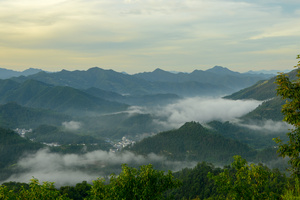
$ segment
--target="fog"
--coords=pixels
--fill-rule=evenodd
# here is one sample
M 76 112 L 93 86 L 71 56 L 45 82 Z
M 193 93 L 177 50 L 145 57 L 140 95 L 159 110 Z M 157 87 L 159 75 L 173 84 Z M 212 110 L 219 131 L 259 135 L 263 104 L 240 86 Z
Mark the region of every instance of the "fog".
M 262 101 L 250 100 L 232 100 L 220 98 L 207 98 L 195 97 L 193 98 L 188 98 L 184 99 L 172 104 L 170 104 L 164 107 L 159 107 L 149 111 L 153 114 L 160 117 L 163 121 L 159 120 L 155 121 L 169 128 L 178 128 L 186 122 L 192 121 L 196 121 L 201 123 L 205 123 L 213 120 L 226 121 L 230 121 L 236 118 L 246 114 L 255 109 Z
M 74 154 L 69 154 L 61 155 L 63 154 L 52 153 L 47 149 L 43 149 L 34 154 L 28 155 L 19 160 L 17 164 L 18 168 L 21 173 L 16 173 L 3 182 L 13 181 L 22 182 L 28 182 L 33 177 L 37 178 L 41 182 L 46 181 L 55 182 L 55 186 L 58 187 L 65 185 L 73 185 L 81 182 L 85 180 L 91 183 L 92 180 L 95 180 L 99 177 L 104 177 L 110 175 L 112 172 L 119 173 L 121 169 L 121 164 L 125 163 L 129 165 L 137 166 L 150 164 L 163 166 L 165 168 L 173 171 L 177 171 L 185 167 L 194 167 L 197 162 L 186 162 L 166 161 L 166 157 L 150 154 L 145 157 L 140 155 L 136 155 L 130 152 L 116 153 L 101 151 L 95 151 L 80 155 Z
M 63 122 L 62 125 L 65 129 L 73 131 L 75 131 L 79 129 L 80 129 L 81 125 L 81 123 L 79 122 L 74 121 L 71 121 L 67 122 Z
M 293 126 L 282 121 L 264 120 L 266 121 L 260 121 L 259 123 L 253 124 L 237 124 L 240 126 L 246 127 L 250 129 L 258 131 L 262 131 L 272 133 L 279 133 L 288 131 L 289 129 L 293 129 Z

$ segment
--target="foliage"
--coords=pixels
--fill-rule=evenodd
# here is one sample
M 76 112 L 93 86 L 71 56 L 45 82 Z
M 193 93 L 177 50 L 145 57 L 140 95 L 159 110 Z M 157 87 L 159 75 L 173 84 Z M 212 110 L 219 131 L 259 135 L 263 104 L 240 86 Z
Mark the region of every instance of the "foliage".
M 207 174 L 210 173 L 216 175 L 223 171 L 222 170 L 221 168 L 215 168 L 212 164 L 204 162 L 202 162 L 197 164 L 194 168 L 189 169 L 189 168 L 182 169 L 181 171 L 174 173 L 174 177 L 180 179 L 178 180 L 182 181 L 182 185 L 176 189 L 172 190 L 167 193 L 171 198 L 172 199 L 193 199 L 195 198 L 204 199 L 215 196 L 216 190 L 216 186 L 213 180 L 208 178 Z
M 283 198 L 281 199 L 288 200 L 293 200 L 300 199 L 300 188 L 299 179 L 297 178 L 295 178 L 294 183 L 290 184 L 289 182 L 287 188 L 288 188 L 281 197 Z
M 277 93 L 279 95 L 284 99 L 286 99 L 286 103 L 282 107 L 282 111 L 284 115 L 284 121 L 296 127 L 287 134 L 290 140 L 286 143 L 282 143 L 284 142 L 279 138 L 274 139 L 279 146 L 278 153 L 283 157 L 288 156 L 290 159 L 289 163 L 292 165 L 290 169 L 293 175 L 300 177 L 300 159 L 299 155 L 300 151 L 300 69 L 299 71 L 300 66 L 300 62 L 299 60 L 297 65 L 298 69 L 297 80 L 291 81 L 287 75 L 281 74 L 277 76 L 276 83 L 278 84 Z M 298 55 L 296 59 L 300 59 L 300 55 Z
M 216 176 L 210 173 L 209 176 L 214 180 L 218 187 L 217 186 L 218 195 L 219 193 L 218 199 L 274 199 L 278 199 L 283 189 L 286 180 L 284 175 L 277 171 L 272 171 L 265 166 L 252 164 L 249 165 L 246 160 L 239 156 L 235 156 L 234 161 L 231 165 L 231 168 L 224 169 L 224 171 Z
M 28 188 L 22 186 L 21 190 L 17 193 L 12 190 L 10 190 L 5 186 L 0 186 L 0 199 L 3 200 L 24 200 L 28 199 L 29 200 L 33 199 L 54 200 L 65 200 L 70 199 L 65 195 L 61 195 L 59 191 L 54 187 L 54 183 L 50 182 L 45 182 L 41 185 L 37 179 L 33 178 L 30 183 Z
M 181 183 L 177 180 L 175 180 L 170 170 L 166 175 L 163 171 L 156 171 L 151 164 L 145 166 L 141 166 L 140 169 L 131 168 L 124 164 L 122 167 L 122 171 L 120 175 L 112 175 L 110 179 L 110 183 L 107 185 L 104 184 L 105 179 L 100 179 L 93 181 L 94 185 L 92 186 L 91 193 L 91 199 L 122 199 L 126 200 L 145 199 L 162 199 L 164 192 L 170 189 L 178 187 Z
M 76 185 L 75 187 L 67 186 L 61 187 L 60 190 L 55 189 L 53 182 L 45 182 L 41 185 L 37 179 L 33 178 L 29 185 L 11 183 L 0 186 L 0 200 L 9 200 L 14 199 L 18 200 L 29 199 L 44 199 L 48 200 L 55 199 L 71 199 L 78 200 L 85 199 L 90 200 L 97 199 L 108 199 L 106 200 L 115 199 L 131 200 L 144 199 L 155 200 L 164 199 L 163 194 L 168 190 L 179 187 L 182 183 L 180 181 L 175 179 L 170 171 L 166 174 L 162 171 L 155 170 L 151 164 L 139 167 L 141 169 L 131 168 L 124 164 L 122 167 L 122 171 L 118 176 L 112 173 L 109 184 L 105 184 L 105 180 L 100 178 L 94 181 L 93 180 L 93 185 L 89 185 L 86 181 Z
M 74 186 L 63 186 L 60 188 L 60 192 L 63 196 L 64 195 L 66 194 L 70 199 L 77 200 L 81 200 L 88 197 L 89 193 L 89 192 L 91 189 L 91 185 L 89 184 L 85 181 L 81 182 L 83 183 L 77 183 L 74 188 Z

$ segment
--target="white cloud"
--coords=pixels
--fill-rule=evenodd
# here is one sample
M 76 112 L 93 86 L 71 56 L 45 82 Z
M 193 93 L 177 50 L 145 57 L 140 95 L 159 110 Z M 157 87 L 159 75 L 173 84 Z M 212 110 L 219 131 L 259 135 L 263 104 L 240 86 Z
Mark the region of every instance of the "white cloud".
M 66 129 L 74 131 L 80 129 L 81 125 L 81 123 L 79 122 L 74 121 L 71 121 L 67 122 L 63 122 L 62 124 Z
M 91 152 L 81 155 L 70 154 L 62 155 L 55 153 L 50 153 L 47 149 L 43 149 L 34 154 L 23 157 L 17 164 L 22 171 L 23 172 L 15 174 L 3 182 L 13 181 L 22 182 L 28 182 L 33 177 L 37 178 L 41 182 L 46 181 L 55 182 L 55 186 L 58 187 L 65 185 L 73 185 L 81 182 L 85 180 L 91 183 L 92 180 L 95 180 L 99 177 L 108 176 L 113 172 L 118 173 L 118 171 L 111 171 L 111 167 L 121 169 L 121 164 L 127 163 L 129 165 L 133 164 L 136 165 L 146 165 L 150 163 L 162 163 L 170 169 L 174 171 L 182 169 L 184 167 L 192 167 L 196 165 L 196 162 L 184 163 L 186 162 L 167 161 L 163 156 L 159 156 L 154 154 L 150 154 L 146 157 L 128 152 L 118 153 L 119 154 L 103 151 L 97 151 Z
M 202 0 L 118 0 L 114 1 L 108 0 L 97 1 L 93 0 L 86 1 L 80 0 L 73 1 L 69 0 L 40 1 L 32 0 L 16 0 L 14 1 L 0 1 L 0 41 L 4 52 L 8 52 L 18 58 L 13 60 L 10 56 L 2 56 L 2 65 L 18 66 L 23 65 L 30 66 L 34 64 L 48 67 L 46 63 L 57 66 L 73 67 L 78 66 L 90 67 L 100 65 L 121 68 L 117 71 L 128 71 L 122 67 L 141 72 L 137 67 L 166 67 L 172 70 L 182 71 L 179 67 L 184 67 L 186 72 L 188 67 L 194 67 L 187 71 L 192 71 L 195 67 L 220 64 L 238 67 L 251 67 L 254 63 L 261 64 L 254 56 L 248 59 L 247 52 L 269 49 L 283 49 L 294 42 L 283 38 L 279 39 L 280 44 L 266 40 L 270 38 L 288 37 L 300 37 L 299 15 L 296 9 L 288 13 L 286 6 L 293 3 L 297 6 L 297 2 L 283 2 L 269 1 L 265 3 L 258 1 L 248 1 L 218 0 L 214 1 Z M 285 57 L 291 52 L 283 52 L 281 56 L 275 55 L 274 60 Z M 41 61 L 36 61 L 36 55 L 34 50 L 39 51 Z M 295 55 L 299 49 L 293 46 L 292 50 Z M 263 63 L 273 67 L 274 63 Z M 266 42 L 253 42 L 258 39 Z M 57 51 L 64 51 L 59 54 L 54 53 Z M 246 42 L 250 38 L 252 42 Z M 25 57 L 24 51 L 28 51 Z M 264 58 L 270 62 L 269 58 Z M 289 63 L 286 67 L 290 67 Z
M 265 120 L 267 121 L 260 122 L 260 124 L 237 124 L 239 125 L 251 129 L 259 131 L 266 131 L 272 133 L 283 132 L 287 132 L 288 130 L 293 128 L 294 127 L 290 125 L 285 122 L 269 120 Z
M 188 98 L 181 100 L 174 104 L 170 104 L 165 107 L 159 108 L 153 114 L 161 117 L 167 121 L 159 121 L 156 123 L 162 123 L 168 126 L 177 128 L 186 122 L 193 121 L 201 122 L 199 123 L 208 122 L 214 120 L 218 120 L 225 121 L 232 120 L 245 114 L 246 114 L 256 108 L 261 102 L 253 100 L 231 100 L 219 98 L 204 98 L 197 97 L 193 98 Z

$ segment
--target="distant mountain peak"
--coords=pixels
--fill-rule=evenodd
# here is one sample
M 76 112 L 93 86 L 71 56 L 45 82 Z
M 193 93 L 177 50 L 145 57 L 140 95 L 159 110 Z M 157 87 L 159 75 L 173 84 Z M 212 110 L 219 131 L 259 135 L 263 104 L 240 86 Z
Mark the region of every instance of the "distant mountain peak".
M 232 71 L 225 67 L 219 66 L 215 66 L 212 68 L 205 71 L 216 72 L 232 72 Z
M 157 68 L 152 72 L 167 72 L 159 68 Z

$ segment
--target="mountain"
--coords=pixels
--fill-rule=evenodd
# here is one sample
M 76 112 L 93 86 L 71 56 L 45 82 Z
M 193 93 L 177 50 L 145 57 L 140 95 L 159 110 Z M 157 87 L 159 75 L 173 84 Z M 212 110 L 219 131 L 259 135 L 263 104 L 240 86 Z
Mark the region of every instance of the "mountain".
M 206 124 L 210 129 L 213 133 L 221 135 L 226 138 L 233 139 L 249 146 L 257 150 L 261 150 L 267 148 L 272 148 L 277 144 L 272 139 L 280 136 L 281 140 L 286 138 L 286 131 L 280 130 L 278 126 L 276 131 L 272 131 L 269 129 L 260 128 L 262 129 L 257 128 L 262 127 L 264 122 L 262 119 L 254 124 L 249 123 L 247 124 L 243 124 L 232 122 L 228 122 L 212 121 Z
M 42 71 L 43 70 L 37 69 L 35 69 L 31 68 L 26 70 L 22 72 L 10 70 L 2 68 L 0 68 L 0 79 L 6 79 L 14 77 L 23 76 L 28 76 L 34 74 L 35 74 Z
M 255 74 L 262 74 L 277 75 L 279 73 L 288 73 L 292 70 L 263 70 L 255 71 L 251 70 L 246 73 Z
M 233 72 L 225 69 L 222 73 L 218 69 L 221 67 L 214 68 L 209 71 L 204 71 L 196 70 L 190 74 L 186 73 L 178 73 L 176 74 L 158 69 L 152 72 L 148 72 L 132 75 L 116 72 L 112 70 L 106 70 L 95 67 L 85 71 L 70 71 L 64 70 L 54 73 L 41 72 L 27 77 L 24 76 L 12 79 L 18 82 L 24 82 L 25 80 L 32 79 L 40 81 L 51 85 L 62 86 L 67 86 L 79 89 L 97 88 L 102 90 L 114 92 L 123 95 L 143 95 L 168 93 L 168 94 L 172 93 L 181 96 L 202 96 L 213 95 L 217 96 L 227 94 L 242 88 L 253 84 L 259 80 L 267 78 L 265 75 L 241 74 L 237 72 Z
M 185 124 L 177 130 L 173 130 L 160 133 L 150 138 L 146 138 L 140 142 L 137 143 L 133 146 L 127 149 L 139 154 L 146 154 L 153 153 L 166 156 L 167 158 L 177 160 L 184 160 L 205 161 L 217 163 L 229 163 L 233 156 L 238 154 L 250 160 L 254 158 L 256 154 L 255 150 L 246 145 L 234 140 L 225 138 L 220 135 L 212 133 L 210 130 L 195 122 L 190 122 Z
M 177 95 L 173 94 L 158 94 L 138 95 L 121 95 L 117 93 L 103 90 L 97 88 L 93 88 L 95 87 L 84 90 L 83 91 L 94 96 L 111 101 L 113 101 L 130 105 L 135 106 L 150 106 L 165 105 L 169 103 L 175 102 L 175 101 L 180 99 L 181 98 Z
M 233 99 L 248 99 L 263 100 L 267 100 L 276 97 L 276 90 L 277 86 L 275 82 L 276 80 L 276 76 L 264 81 L 260 81 L 255 84 L 251 86 L 234 93 L 230 95 L 224 97 L 224 98 Z M 287 72 L 288 77 L 292 80 L 295 80 L 296 78 L 297 70 L 294 70 L 288 73 Z
M 191 73 L 178 73 L 176 74 L 158 69 L 157 69 L 152 72 L 148 72 L 140 73 L 133 75 L 142 79 L 153 82 L 187 82 L 192 81 L 209 84 L 216 85 L 222 85 L 228 87 L 226 88 L 231 88 L 231 91 L 235 91 L 242 88 L 247 87 L 255 83 L 260 80 L 269 78 L 271 75 L 259 74 L 250 74 L 246 73 L 244 74 L 232 71 L 226 68 L 220 66 L 216 66 L 212 68 L 205 71 L 200 70 L 196 70 Z
M 18 134 L 13 131 L 6 129 L 4 129 L 0 127 L 0 139 L 1 137 L 0 144 L 0 181 L 5 179 L 8 178 L 11 173 L 12 169 L 11 165 L 15 164 L 20 157 L 26 153 L 33 153 L 45 146 L 44 145 L 30 141 L 30 140 L 20 137 Z
M 51 109 L 59 112 L 63 112 L 71 114 L 76 114 L 80 113 L 82 115 L 90 113 L 103 113 L 119 111 L 127 109 L 127 105 L 109 101 L 95 97 L 80 90 L 65 86 L 53 86 L 34 80 L 28 80 L 21 83 L 17 83 L 11 80 L 5 80 L 0 83 L 0 103 L 4 104 L 10 102 L 15 102 L 23 106 L 37 108 Z
M 276 90 L 277 86 L 275 82 L 276 80 L 276 76 L 268 80 L 264 81 L 260 81 L 252 86 L 241 90 L 228 96 L 223 97 L 229 99 L 248 99 L 263 100 L 264 102 L 254 110 L 240 118 L 248 122 L 251 121 L 267 120 L 270 119 L 276 121 L 283 121 L 283 115 L 281 112 L 281 108 L 285 101 L 280 98 L 280 97 L 276 95 Z M 296 79 L 297 70 L 293 70 L 286 75 L 292 80 Z
M 6 103 L 8 104 L 0 105 L 0 123 L 2 127 L 11 128 L 26 128 L 24 129 L 34 128 L 42 124 L 45 124 L 60 125 L 65 121 L 70 121 L 72 117 L 65 115 L 56 113 L 52 111 L 48 110 L 29 108 L 21 106 L 16 103 Z

